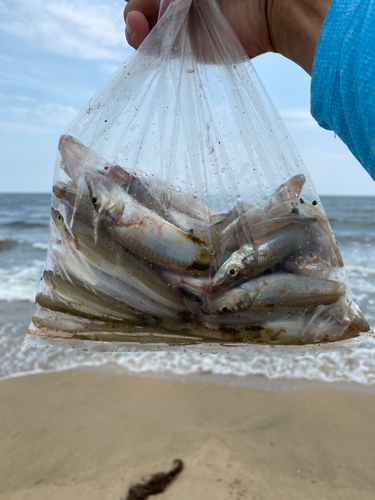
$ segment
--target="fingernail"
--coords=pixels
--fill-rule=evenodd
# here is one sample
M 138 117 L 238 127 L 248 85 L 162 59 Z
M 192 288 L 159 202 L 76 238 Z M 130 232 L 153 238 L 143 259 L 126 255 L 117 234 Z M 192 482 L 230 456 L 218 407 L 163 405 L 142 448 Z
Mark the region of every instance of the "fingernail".
M 126 22 L 125 20 L 126 26 L 126 31 L 125 29 L 127 37 L 131 37 L 133 32 L 128 23 L 128 19 L 129 13 L 126 18 Z

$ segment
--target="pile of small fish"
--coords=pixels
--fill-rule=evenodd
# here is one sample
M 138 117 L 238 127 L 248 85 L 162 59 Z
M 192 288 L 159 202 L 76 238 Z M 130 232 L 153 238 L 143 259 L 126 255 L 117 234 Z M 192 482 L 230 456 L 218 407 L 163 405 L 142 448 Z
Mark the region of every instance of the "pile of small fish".
M 213 342 L 310 343 L 348 338 L 369 330 L 369 326 L 352 298 L 348 288 L 342 259 L 325 214 L 314 202 L 307 202 L 300 196 L 306 179 L 302 174 L 294 176 L 277 189 L 262 208 L 242 202 L 226 213 L 217 213 L 192 195 L 169 183 L 150 175 L 111 164 L 71 136 L 62 136 L 60 140 L 61 167 L 70 179 L 67 183 L 57 182 L 54 186 L 49 258 L 37 298 L 39 309 L 33 320 L 37 328 L 62 332 L 67 336 L 100 340 L 130 340 L 140 342 Z

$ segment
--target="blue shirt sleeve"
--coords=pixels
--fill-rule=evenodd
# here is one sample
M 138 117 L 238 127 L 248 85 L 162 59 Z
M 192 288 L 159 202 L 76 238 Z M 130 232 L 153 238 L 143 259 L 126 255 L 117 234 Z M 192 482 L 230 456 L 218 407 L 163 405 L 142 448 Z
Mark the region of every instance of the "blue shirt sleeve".
M 335 132 L 343 141 L 368 172 L 375 180 L 375 0 L 332 0 L 319 39 L 313 65 L 311 87 L 311 113 L 321 127 Z

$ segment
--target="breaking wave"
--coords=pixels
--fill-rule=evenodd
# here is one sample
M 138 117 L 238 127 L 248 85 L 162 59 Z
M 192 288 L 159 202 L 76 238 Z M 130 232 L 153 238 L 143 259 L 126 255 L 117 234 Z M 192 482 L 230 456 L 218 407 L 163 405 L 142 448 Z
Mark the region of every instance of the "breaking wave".
M 20 239 L 4 238 L 0 237 L 0 252 L 12 250 L 18 246 L 23 248 L 22 249 L 26 251 L 32 248 L 45 251 L 48 249 L 48 244 L 43 242 L 31 242 L 26 240 Z
M 40 228 L 48 228 L 48 223 L 38 222 L 30 222 L 19 220 L 15 220 L 17 221 L 12 221 L 8 223 L 3 224 L 4 227 L 15 228 L 23 229 Z
M 354 382 L 359 384 L 370 385 L 375 383 L 375 339 L 370 339 L 363 343 L 362 347 L 303 356 L 301 355 L 285 356 L 273 355 L 260 347 L 258 353 L 251 356 L 233 354 L 203 355 L 198 353 L 146 352 L 114 353 L 86 352 L 60 347 L 49 349 L 28 349 L 21 351 L 19 345 L 7 346 L 7 358 L 1 361 L 0 377 L 5 378 L 27 374 L 49 371 L 62 371 L 79 367 L 108 367 L 124 373 L 142 374 L 153 373 L 167 375 L 204 375 L 209 374 L 217 376 L 226 375 L 242 377 L 254 375 L 261 375 L 271 380 L 282 379 L 294 380 L 299 379 L 329 382 Z M 10 334 L 15 331 L 16 326 L 4 325 Z M 2 332 L 0 327 L 0 338 L 4 341 L 4 327 Z
M 44 261 L 38 260 L 33 260 L 28 267 L 18 266 L 11 267 L 7 269 L 0 268 L 0 300 L 11 301 L 22 301 L 24 300 L 34 302 L 36 289 L 38 283 L 43 271 Z

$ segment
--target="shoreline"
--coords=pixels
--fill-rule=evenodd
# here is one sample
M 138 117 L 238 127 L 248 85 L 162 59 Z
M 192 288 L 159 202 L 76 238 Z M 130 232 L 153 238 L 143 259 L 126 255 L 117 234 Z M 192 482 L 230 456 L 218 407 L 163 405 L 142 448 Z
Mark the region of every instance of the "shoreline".
M 170 372 L 158 372 L 148 371 L 136 372 L 112 363 L 111 364 L 93 365 L 83 365 L 59 369 L 43 370 L 32 372 L 17 373 L 12 375 L 0 378 L 0 384 L 4 381 L 21 378 L 34 377 L 44 375 L 74 372 L 79 373 L 101 373 L 112 375 L 138 379 L 153 379 L 163 381 L 169 381 L 185 383 L 217 385 L 219 386 L 245 388 L 249 389 L 266 391 L 279 392 L 308 391 L 312 390 L 325 391 L 338 391 L 375 395 L 375 383 L 371 384 L 363 384 L 355 382 L 339 381 L 329 382 L 315 379 L 295 378 L 276 378 L 270 379 L 263 375 L 252 374 L 243 376 L 227 374 L 197 373 L 185 374 L 181 374 Z
M 261 345 L 235 346 L 198 346 L 176 350 L 166 348 L 146 351 L 145 347 L 124 345 L 119 352 L 107 351 L 114 346 L 95 343 L 89 346 L 75 345 L 69 341 L 56 343 L 53 348 L 45 348 L 52 342 L 49 340 L 34 348 L 21 349 L 34 306 L 28 303 L 4 303 L 0 303 L 1 316 L 0 331 L 2 338 L 3 351 L 1 355 L 0 380 L 15 376 L 73 369 L 101 370 L 127 374 L 131 376 L 151 376 L 166 379 L 199 381 L 203 378 L 208 382 L 239 386 L 280 390 L 299 388 L 321 387 L 328 383 L 339 389 L 341 385 L 350 390 L 364 390 L 370 393 L 375 384 L 375 334 L 366 335 L 359 346 L 358 339 L 321 345 L 293 346 L 267 346 Z
M 371 500 L 375 494 L 373 467 L 375 456 L 375 436 L 373 432 L 375 417 L 375 394 L 335 389 L 288 390 L 283 392 L 211 383 L 202 383 L 118 375 L 100 371 L 73 370 L 9 379 L 0 382 L 0 434 L 1 446 L 0 500 L 70 500 L 74 498 L 89 498 L 93 500 L 121 500 L 129 486 L 152 473 L 169 470 L 174 459 L 181 458 L 186 468 L 165 493 L 159 495 L 160 500 L 235 500 L 240 499 L 287 500 Z

